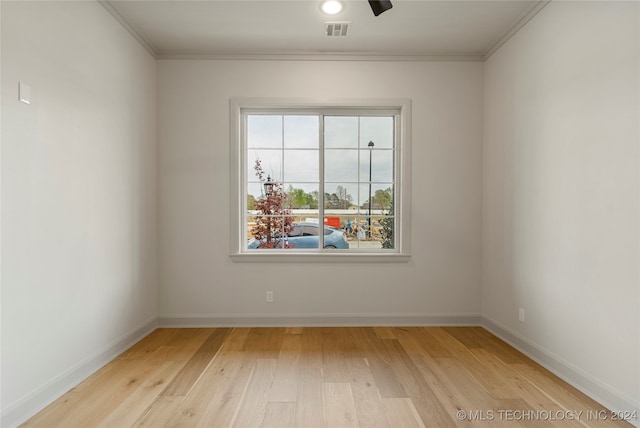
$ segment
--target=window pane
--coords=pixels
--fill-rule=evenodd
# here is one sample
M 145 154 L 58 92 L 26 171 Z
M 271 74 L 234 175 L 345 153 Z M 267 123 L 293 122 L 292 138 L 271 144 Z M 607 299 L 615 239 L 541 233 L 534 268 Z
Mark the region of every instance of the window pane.
M 289 243 L 293 249 L 318 249 L 320 244 L 320 240 L 318 236 L 318 218 L 317 215 L 314 217 L 307 217 L 296 225 L 302 230 L 300 236 L 292 237 L 289 238 Z
M 248 235 L 254 239 L 249 239 L 247 246 L 250 249 L 261 249 L 268 250 L 278 248 L 290 248 L 289 239 L 289 234 L 294 228 L 292 217 L 286 213 L 277 213 L 274 215 L 265 215 L 261 213 L 251 216 L 248 225 Z
M 325 182 L 357 182 L 358 176 L 358 150 L 333 150 L 325 150 L 324 154 L 325 154 L 324 164 L 325 170 Z
M 349 244 L 350 248 L 361 249 L 372 248 L 368 234 L 368 228 L 367 217 L 363 215 L 357 215 L 351 225 L 351 232 L 347 231 L 349 238 Z M 372 246 L 377 246 L 378 244 L 374 242 Z
M 362 150 L 360 156 L 360 181 L 369 181 L 369 173 L 371 173 L 371 181 L 376 182 L 389 182 L 393 181 L 393 150 L 378 150 L 374 149 L 369 152 L 369 150 Z M 372 165 L 371 171 L 369 170 L 369 161 L 371 155 Z
M 382 214 L 382 211 L 388 211 L 392 209 L 393 191 L 393 185 L 390 183 L 372 183 L 371 188 L 367 182 L 360 185 L 359 192 L 359 209 L 361 213 L 368 213 L 369 205 L 369 190 L 371 190 L 371 198 L 373 202 L 371 207 L 372 211 L 378 211 Z
M 247 235 L 246 237 L 248 245 L 253 238 L 254 238 L 253 231 L 253 230 L 257 223 L 254 215 L 249 214 L 247 217 L 247 225 L 246 223 L 247 229 Z
M 288 200 L 293 210 L 297 210 L 294 212 L 303 215 L 313 213 L 316 218 L 318 215 L 318 183 L 293 183 L 285 182 L 285 188 L 288 196 Z M 298 216 L 296 216 L 296 221 L 304 221 L 302 220 L 298 220 Z
M 358 186 L 354 183 L 345 183 L 341 184 L 325 184 L 325 191 L 324 206 L 326 214 L 339 214 L 343 211 L 353 208 L 355 209 L 357 205 L 354 205 L 356 198 L 350 192 L 357 192 Z
M 324 119 L 324 144 L 325 148 L 357 148 L 358 144 L 358 117 L 342 116 L 326 116 Z
M 282 148 L 282 115 L 248 115 L 247 120 L 247 147 L 252 148 Z
M 395 249 L 394 238 L 394 228 L 395 230 L 394 215 L 386 214 L 377 221 L 373 226 L 373 230 L 374 236 L 379 237 L 380 242 L 382 248 L 387 249 Z
M 258 183 L 250 183 L 246 186 L 248 187 L 247 202 L 247 210 L 251 211 L 255 209 L 255 201 L 264 196 L 264 189 L 262 184 Z
M 264 149 L 260 150 L 254 149 L 249 149 L 247 156 L 247 180 L 250 182 L 258 182 L 259 180 L 255 170 L 256 160 L 260 160 L 264 175 L 263 179 L 266 180 L 268 176 L 275 181 L 282 182 L 282 150 L 276 150 Z
M 360 148 L 367 148 L 370 141 L 373 141 L 376 148 L 385 148 L 389 149 L 394 148 L 394 117 L 360 117 Z
M 319 149 L 319 116 L 305 116 L 291 115 L 284 117 L 284 148 L 308 148 Z
M 316 150 L 284 150 L 284 180 L 291 182 L 319 182 L 319 152 Z

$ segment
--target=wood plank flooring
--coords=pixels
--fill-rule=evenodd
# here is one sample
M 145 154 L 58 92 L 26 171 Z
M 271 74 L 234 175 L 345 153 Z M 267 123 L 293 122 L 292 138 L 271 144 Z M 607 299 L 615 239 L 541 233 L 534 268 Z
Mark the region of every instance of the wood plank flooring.
M 158 329 L 22 425 L 26 427 L 113 427 L 117 428 L 136 427 L 278 427 L 362 427 L 593 427 L 632 426 L 624 421 L 612 421 L 609 411 L 480 327 L 390 327 L 306 328 L 238 328 Z

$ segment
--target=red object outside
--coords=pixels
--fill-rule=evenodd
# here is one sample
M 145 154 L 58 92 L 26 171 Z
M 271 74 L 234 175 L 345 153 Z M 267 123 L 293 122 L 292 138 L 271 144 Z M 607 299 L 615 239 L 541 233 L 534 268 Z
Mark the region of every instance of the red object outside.
M 324 224 L 335 228 L 340 229 L 340 218 L 337 216 L 325 216 L 324 220 Z

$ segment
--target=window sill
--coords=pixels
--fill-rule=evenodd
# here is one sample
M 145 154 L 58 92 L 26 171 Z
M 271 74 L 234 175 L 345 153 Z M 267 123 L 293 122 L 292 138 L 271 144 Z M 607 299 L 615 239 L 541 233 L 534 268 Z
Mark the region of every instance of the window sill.
M 229 255 L 233 262 L 268 263 L 296 263 L 300 262 L 321 263 L 408 263 L 411 257 L 411 254 L 375 254 L 359 253 L 355 254 L 333 253 L 305 253 L 287 254 L 279 253 L 263 254 L 238 253 Z

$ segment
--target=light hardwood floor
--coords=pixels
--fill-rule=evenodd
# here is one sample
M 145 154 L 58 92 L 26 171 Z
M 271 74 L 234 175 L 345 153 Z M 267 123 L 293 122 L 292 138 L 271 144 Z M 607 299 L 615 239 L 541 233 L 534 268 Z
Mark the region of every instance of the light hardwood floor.
M 632 426 L 625 422 L 613 421 L 607 410 L 480 327 L 410 327 L 306 328 L 242 328 L 158 329 L 25 423 L 25 427 L 301 427 L 499 427 L 526 426 L 537 427 Z

